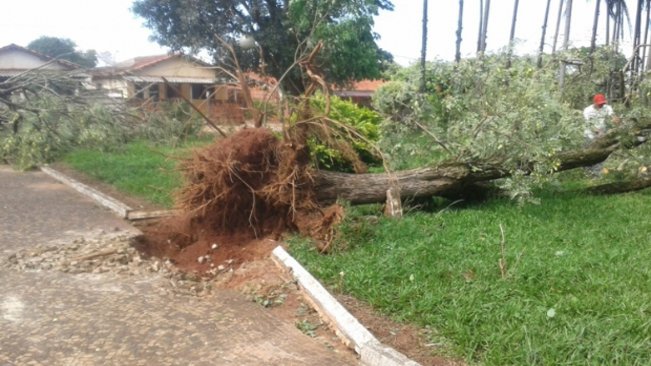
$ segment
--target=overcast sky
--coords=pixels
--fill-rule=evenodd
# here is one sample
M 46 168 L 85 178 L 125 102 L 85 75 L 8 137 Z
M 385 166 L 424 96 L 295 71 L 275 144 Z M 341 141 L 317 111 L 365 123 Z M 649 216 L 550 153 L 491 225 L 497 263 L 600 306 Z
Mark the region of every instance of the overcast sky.
M 143 20 L 132 15 L 130 8 L 133 0 L 3 0 L 0 15 L 0 46 L 14 43 L 23 46 L 42 35 L 72 39 L 82 50 L 93 49 L 99 52 L 110 52 L 117 62 L 137 56 L 165 53 L 165 49 L 148 40 L 151 32 L 142 26 Z M 397 62 L 406 65 L 417 60 L 420 54 L 422 0 L 394 0 L 395 10 L 391 12 L 382 12 L 376 19 L 375 31 L 380 35 L 379 46 L 393 54 Z M 429 21 L 428 59 L 453 59 L 455 50 L 455 37 L 458 13 L 458 0 L 430 0 Z M 517 49 L 518 53 L 534 53 L 538 46 L 546 1 L 540 0 L 521 0 L 516 35 L 519 42 Z M 508 42 L 514 0 L 493 0 L 491 6 L 487 43 L 489 51 L 504 47 Z M 575 0 L 573 10 L 573 25 L 571 36 L 575 45 L 588 45 L 590 37 L 594 0 Z M 472 55 L 476 48 L 479 7 L 479 0 L 465 0 L 462 56 Z M 552 0 L 547 41 L 551 48 L 559 0 Z

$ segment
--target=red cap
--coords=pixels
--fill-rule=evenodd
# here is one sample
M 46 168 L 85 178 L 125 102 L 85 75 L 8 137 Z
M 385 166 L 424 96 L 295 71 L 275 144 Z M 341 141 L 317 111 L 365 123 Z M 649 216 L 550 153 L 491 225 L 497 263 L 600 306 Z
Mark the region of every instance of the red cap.
M 602 105 L 607 103 L 606 97 L 602 94 L 596 94 L 593 99 L 594 104 L 597 105 Z

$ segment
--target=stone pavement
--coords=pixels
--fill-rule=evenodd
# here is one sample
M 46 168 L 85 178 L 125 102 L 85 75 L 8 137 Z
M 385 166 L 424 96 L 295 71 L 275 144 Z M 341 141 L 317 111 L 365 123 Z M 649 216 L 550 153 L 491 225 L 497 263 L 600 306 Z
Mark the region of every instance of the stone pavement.
M 299 331 L 294 325 L 276 319 L 261 306 L 248 300 L 240 293 L 220 289 L 198 296 L 170 290 L 178 285 L 162 272 L 141 270 L 148 265 L 129 259 L 129 239 L 137 230 L 86 198 L 39 172 L 19 173 L 0 165 L 0 365 L 321 365 L 354 365 L 359 363 L 353 353 L 337 352 Z M 100 254 L 114 259 L 108 265 L 83 251 L 89 248 L 95 253 L 103 248 L 111 249 Z

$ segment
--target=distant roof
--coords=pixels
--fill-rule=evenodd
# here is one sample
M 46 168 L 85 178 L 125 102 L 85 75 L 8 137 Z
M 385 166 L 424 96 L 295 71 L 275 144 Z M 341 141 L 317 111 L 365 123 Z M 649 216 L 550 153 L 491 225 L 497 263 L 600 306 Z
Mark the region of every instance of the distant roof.
M 210 66 L 209 64 L 201 60 L 194 57 L 181 54 L 168 54 L 164 55 L 159 55 L 143 56 L 137 57 L 120 62 L 115 65 L 114 68 L 131 71 L 140 70 L 154 65 L 170 59 L 177 58 L 185 58 L 194 63 L 204 66 Z
M 351 90 L 358 91 L 374 91 L 376 90 L 384 84 L 387 82 L 383 80 L 371 80 L 365 79 L 367 80 L 362 80 L 354 82 L 352 86 Z
M 46 55 L 12 43 L 6 46 L 0 47 L 0 53 L 11 51 L 18 51 L 30 54 L 46 62 L 54 62 L 59 64 L 69 69 L 77 69 L 83 67 L 67 60 L 55 58 Z

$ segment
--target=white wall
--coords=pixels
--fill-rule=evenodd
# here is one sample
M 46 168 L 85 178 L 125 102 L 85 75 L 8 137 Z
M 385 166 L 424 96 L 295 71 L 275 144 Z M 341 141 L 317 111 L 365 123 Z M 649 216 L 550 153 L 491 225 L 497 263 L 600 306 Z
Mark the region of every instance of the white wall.
M 36 56 L 19 50 L 6 50 L 0 53 L 0 69 L 9 70 L 13 69 L 22 70 L 37 68 L 42 66 L 47 63 L 47 62 Z M 65 70 L 66 68 L 56 62 L 53 62 L 42 68 L 44 69 L 51 70 Z

